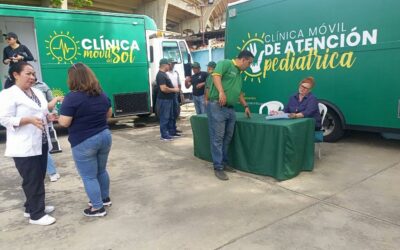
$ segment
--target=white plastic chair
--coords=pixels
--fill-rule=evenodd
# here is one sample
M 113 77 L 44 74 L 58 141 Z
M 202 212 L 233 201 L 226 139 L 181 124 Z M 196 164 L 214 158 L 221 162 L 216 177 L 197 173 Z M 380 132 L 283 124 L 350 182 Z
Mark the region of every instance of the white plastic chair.
M 322 103 L 318 103 L 319 112 L 321 116 L 321 125 L 323 124 L 326 116 L 327 112 L 328 109 L 326 105 Z M 321 159 L 321 149 L 323 141 L 319 141 L 315 144 L 318 146 L 318 158 Z M 321 129 L 323 133 L 323 128 L 321 128 Z
M 319 111 L 322 117 L 321 122 L 322 125 L 323 123 L 328 109 L 326 105 L 322 103 L 318 103 L 318 105 Z
M 272 111 L 280 111 L 284 109 L 284 105 L 281 102 L 277 101 L 270 101 L 261 105 L 259 109 L 259 114 L 263 114 L 262 113 L 263 110 L 266 106 L 269 114 Z

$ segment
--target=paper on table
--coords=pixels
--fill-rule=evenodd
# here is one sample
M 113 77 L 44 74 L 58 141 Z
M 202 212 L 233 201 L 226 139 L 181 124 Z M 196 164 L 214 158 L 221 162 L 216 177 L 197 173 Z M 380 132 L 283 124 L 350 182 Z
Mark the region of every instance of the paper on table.
M 289 119 L 289 113 L 280 113 L 282 114 L 272 115 L 267 116 L 264 118 L 268 120 L 281 119 Z

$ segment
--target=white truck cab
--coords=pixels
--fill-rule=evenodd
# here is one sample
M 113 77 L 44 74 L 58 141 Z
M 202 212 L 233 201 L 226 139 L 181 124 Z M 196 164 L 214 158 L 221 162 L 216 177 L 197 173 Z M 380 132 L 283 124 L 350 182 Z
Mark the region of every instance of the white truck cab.
M 172 58 L 176 63 L 174 69 L 178 72 L 182 88 L 182 91 L 186 99 L 192 92 L 192 87 L 186 89 L 184 82 L 186 76 L 190 76 L 192 73 L 191 68 L 192 58 L 186 42 L 185 40 L 179 39 L 172 39 L 161 37 L 157 37 L 149 39 L 149 63 L 150 67 L 149 74 L 149 79 L 153 82 L 159 70 L 159 63 L 160 59 L 165 58 Z

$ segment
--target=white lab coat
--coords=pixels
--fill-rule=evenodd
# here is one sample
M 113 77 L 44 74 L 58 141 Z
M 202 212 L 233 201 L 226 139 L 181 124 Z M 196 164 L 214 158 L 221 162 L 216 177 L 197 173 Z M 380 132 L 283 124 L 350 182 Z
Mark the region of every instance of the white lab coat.
M 23 92 L 18 86 L 14 85 L 8 89 L 3 90 L 0 94 L 0 124 L 6 128 L 7 132 L 7 136 L 5 156 L 10 157 L 25 157 L 41 155 L 42 153 L 42 131 L 38 128 L 31 124 L 19 126 L 21 118 L 33 116 L 40 118 L 44 121 L 48 140 L 49 150 L 52 148 L 47 124 L 48 104 L 43 94 L 39 90 L 32 88 L 35 94 L 39 99 L 41 103 L 41 108 Z

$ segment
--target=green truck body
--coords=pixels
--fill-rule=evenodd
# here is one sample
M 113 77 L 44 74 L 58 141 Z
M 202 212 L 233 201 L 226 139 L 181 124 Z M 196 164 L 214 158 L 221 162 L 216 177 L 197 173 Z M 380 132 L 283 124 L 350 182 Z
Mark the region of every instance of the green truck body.
M 147 16 L 85 11 L 69 11 L 45 8 L 41 8 L 7 5 L 0 5 L 0 16 L 1 32 L 4 34 L 11 31 L 17 33 L 22 44 L 28 45 L 36 60 L 33 64 L 38 74 L 51 88 L 56 95 L 66 94 L 68 90 L 67 83 L 67 70 L 73 63 L 82 62 L 90 66 L 97 76 L 103 89 L 111 99 L 115 116 L 121 116 L 137 114 L 148 114 L 151 110 L 151 95 L 148 54 L 149 46 L 148 40 L 150 36 L 156 33 L 157 29 L 153 20 Z M 2 65 L 2 78 L 7 74 L 8 66 Z M 3 46 L 7 46 L 2 35 Z
M 234 58 L 240 50 L 246 49 L 255 53 L 254 64 L 244 73 L 244 91 L 254 113 L 262 103 L 273 100 L 278 100 L 286 105 L 290 95 L 297 91 L 299 82 L 307 76 L 313 76 L 317 82 L 313 92 L 320 101 L 328 106 L 328 114 L 324 124 L 326 141 L 335 141 L 342 136 L 345 129 L 400 133 L 400 54 L 400 14 L 400 1 L 388 0 L 377 1 L 369 0 L 355 0 L 351 1 L 341 0 L 330 1 L 326 0 L 248 0 L 228 5 L 227 19 L 225 58 Z

